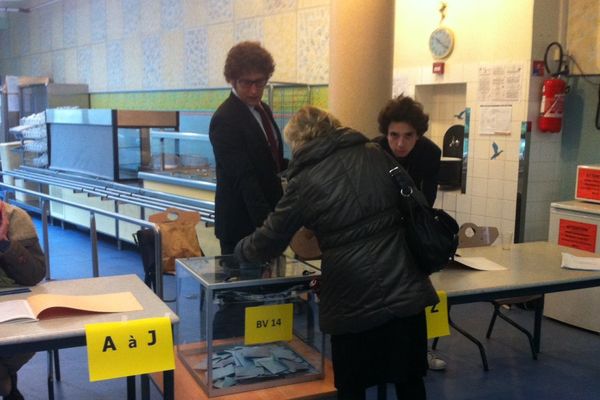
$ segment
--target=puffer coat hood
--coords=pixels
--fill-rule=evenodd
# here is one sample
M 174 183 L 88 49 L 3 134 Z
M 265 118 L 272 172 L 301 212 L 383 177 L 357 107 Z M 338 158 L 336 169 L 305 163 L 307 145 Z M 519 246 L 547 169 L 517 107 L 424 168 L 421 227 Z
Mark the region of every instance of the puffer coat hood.
M 314 231 L 322 251 L 322 272 L 320 314 L 320 326 L 323 331 L 330 334 L 359 332 L 376 327 L 394 318 L 412 315 L 437 302 L 437 296 L 427 276 L 418 269 L 407 249 L 402 226 L 402 216 L 398 208 L 399 194 L 397 188 L 387 172 L 395 165 L 378 145 L 370 141 L 360 133 L 346 128 L 310 141 L 295 152 L 288 173 L 288 186 L 285 194 L 263 225 L 237 245 L 237 253 L 244 259 L 251 261 L 265 260 L 278 255 L 285 249 L 294 233 L 303 226 Z

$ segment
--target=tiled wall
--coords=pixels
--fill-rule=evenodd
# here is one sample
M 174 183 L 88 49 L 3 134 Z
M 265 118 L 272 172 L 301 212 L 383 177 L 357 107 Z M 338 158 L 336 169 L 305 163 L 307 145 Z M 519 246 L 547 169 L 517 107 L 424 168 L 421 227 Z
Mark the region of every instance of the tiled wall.
M 272 52 L 277 65 L 273 80 L 278 81 L 323 84 L 328 83 L 329 25 L 329 0 L 59 0 L 27 13 L 10 13 L 9 18 L 9 29 L 0 31 L 0 74 L 50 76 L 56 83 L 88 83 L 91 92 L 185 89 L 226 86 L 222 70 L 227 51 L 235 43 L 242 40 L 259 40 Z
M 466 107 L 471 108 L 466 194 L 459 191 L 439 191 L 436 206 L 441 207 L 456 217 L 459 223 L 472 222 L 479 225 L 497 227 L 501 230 L 513 230 L 516 218 L 516 201 L 518 177 L 521 121 L 526 119 L 526 98 L 529 86 L 529 62 L 510 62 L 506 64 L 498 63 L 452 64 L 450 69 L 442 76 L 432 74 L 430 65 L 419 68 L 396 68 L 394 75 L 394 94 L 403 93 L 414 96 L 417 91 L 423 98 L 426 110 L 432 117 L 433 121 L 429 135 L 441 148 L 443 135 L 450 124 L 457 123 L 452 117 Z M 521 90 L 518 101 L 504 101 L 499 103 L 512 106 L 511 131 L 509 135 L 485 135 L 480 133 L 480 106 L 491 102 L 482 102 L 478 96 L 479 86 L 479 67 L 515 65 L 521 70 Z M 493 158 L 493 142 L 502 151 L 499 156 Z M 461 88 L 466 84 L 466 97 Z

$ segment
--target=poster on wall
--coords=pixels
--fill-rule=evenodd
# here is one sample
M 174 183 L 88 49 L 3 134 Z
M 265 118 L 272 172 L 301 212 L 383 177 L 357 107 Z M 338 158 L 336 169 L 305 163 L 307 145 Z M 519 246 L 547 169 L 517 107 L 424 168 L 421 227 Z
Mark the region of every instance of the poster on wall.
M 511 131 L 512 109 L 512 105 L 481 105 L 479 114 L 479 133 L 483 135 L 492 135 L 497 134 L 506 135 L 510 135 Z
M 393 83 L 392 91 L 393 97 L 399 96 L 399 95 L 403 94 L 407 96 L 414 96 L 413 90 L 411 90 L 411 87 L 409 79 L 407 75 L 394 72 Z
M 478 80 L 478 99 L 480 102 L 501 101 L 519 101 L 522 82 L 522 75 L 523 69 L 521 65 L 517 64 L 507 64 L 505 65 L 482 65 L 479 67 Z

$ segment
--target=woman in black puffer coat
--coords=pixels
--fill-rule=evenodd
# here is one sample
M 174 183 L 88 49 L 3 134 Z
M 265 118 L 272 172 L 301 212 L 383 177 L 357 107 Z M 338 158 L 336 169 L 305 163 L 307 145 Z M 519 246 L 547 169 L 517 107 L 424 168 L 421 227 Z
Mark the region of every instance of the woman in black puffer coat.
M 423 379 L 427 368 L 427 341 L 424 308 L 437 302 L 437 296 L 428 277 L 418 269 L 407 249 L 398 205 L 400 193 L 387 172 L 395 165 L 381 148 L 357 131 L 342 127 L 335 117 L 317 108 L 307 106 L 294 115 L 285 129 L 285 136 L 293 151 L 293 159 L 289 166 L 287 190 L 264 224 L 236 245 L 236 256 L 243 261 L 264 261 L 283 253 L 297 229 L 304 226 L 315 233 L 322 251 L 322 273 L 320 299 L 320 327 L 326 333 L 331 334 L 332 358 L 339 399 L 362 399 L 367 387 L 382 383 L 394 382 L 399 398 L 425 399 Z

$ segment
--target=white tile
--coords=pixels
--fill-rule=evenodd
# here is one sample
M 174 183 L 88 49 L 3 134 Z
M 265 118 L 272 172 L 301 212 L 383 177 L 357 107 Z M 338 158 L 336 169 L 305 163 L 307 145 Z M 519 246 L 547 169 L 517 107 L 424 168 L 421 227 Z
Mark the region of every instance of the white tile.
M 457 213 L 466 214 L 470 214 L 471 212 L 471 196 L 465 194 L 461 194 L 457 196 L 456 203 L 456 207 Z
M 455 212 L 456 211 L 457 201 L 457 193 L 455 192 L 445 192 L 443 198 L 443 209 L 447 211 L 451 211 Z
M 487 178 L 491 173 L 488 168 L 489 168 L 489 161 L 484 159 L 477 159 L 477 158 L 473 160 L 472 166 L 472 170 L 469 171 L 472 177 L 477 178 Z
M 501 232 L 502 219 L 494 216 L 487 216 L 484 220 L 483 226 L 495 227 L 499 229 L 499 232 Z M 500 238 L 498 236 L 498 240 L 494 241 L 491 245 L 497 245 Z
M 515 200 L 516 198 L 518 186 L 518 182 L 516 180 L 514 181 L 504 181 L 502 199 L 507 200 Z
M 470 189 L 470 193 L 474 196 L 487 196 L 487 178 L 475 178 L 475 176 L 472 180 L 472 185 Z
M 487 190 L 487 195 L 489 198 L 496 199 L 502 199 L 503 197 L 504 185 L 504 181 L 503 181 L 499 179 L 488 179 Z
M 513 201 L 507 200 L 503 200 L 502 203 L 502 213 L 501 215 L 503 220 L 514 220 L 516 215 L 516 201 L 512 200 Z
M 298 20 L 297 32 L 298 70 L 298 81 L 317 84 L 329 82 L 329 65 L 328 58 L 322 55 L 329 55 L 329 44 L 330 40 L 329 23 L 329 7 L 317 8 L 305 9 L 298 12 L 297 16 Z
M 471 220 L 470 213 L 458 213 L 457 211 L 455 219 L 460 227 L 464 223 L 472 221 Z
M 297 20 L 296 13 L 282 13 L 265 18 L 264 23 L 264 44 L 270 51 L 277 63 L 275 72 L 272 79 L 287 82 L 298 81 L 298 72 L 297 68 L 298 62 L 297 58 L 298 54 L 296 47 L 289 44 L 297 42 Z
M 471 208 L 471 214 L 474 216 L 485 216 L 486 214 L 486 210 L 487 198 L 483 196 L 474 196 L 472 197 Z
M 473 156 L 478 159 L 482 159 L 489 160 L 490 154 L 491 144 L 489 140 L 485 138 L 478 137 L 472 138 L 469 141 L 470 152 L 473 151 Z
M 499 199 L 495 198 L 491 198 L 489 196 L 486 200 L 486 206 L 485 215 L 489 218 L 496 218 L 500 219 L 502 217 L 503 207 L 503 201 Z
M 518 174 L 519 162 L 517 161 L 505 161 L 504 163 L 503 178 L 505 181 L 516 182 L 518 179 Z
M 476 214 L 472 213 L 470 217 L 470 220 L 466 222 L 471 222 L 479 226 L 487 226 L 487 221 L 485 215 L 481 214 Z

